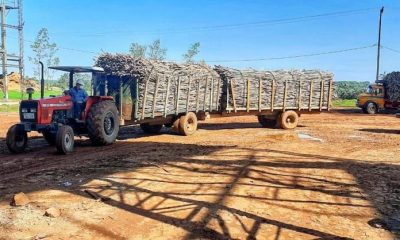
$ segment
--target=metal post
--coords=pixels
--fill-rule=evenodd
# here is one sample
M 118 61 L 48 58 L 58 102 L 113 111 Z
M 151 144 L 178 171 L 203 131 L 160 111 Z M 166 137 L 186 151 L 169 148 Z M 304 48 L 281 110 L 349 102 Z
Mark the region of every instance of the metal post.
M 45 83 L 44 78 L 44 66 L 43 62 L 39 61 L 39 62 L 41 69 L 41 77 L 40 84 L 41 92 L 40 90 L 41 98 L 42 100 L 44 97 L 44 87 Z
M 7 101 L 8 99 L 8 88 L 7 69 L 7 59 L 6 40 L 6 8 L 5 3 L 6 2 L 2 1 L 1 8 L 1 38 L 2 58 L 2 69 L 3 75 L 4 93 L 4 97 Z
M 380 57 L 381 41 L 381 32 L 382 16 L 384 11 L 384 7 L 383 6 L 380 10 L 379 25 L 378 43 L 377 50 L 377 64 L 376 81 L 380 80 L 379 79 L 379 73 L 380 61 Z
M 19 66 L 21 86 L 21 91 L 22 93 L 24 89 L 22 88 L 25 86 L 25 82 L 24 78 L 25 74 L 24 67 L 24 39 L 23 30 L 24 26 L 23 15 L 23 5 L 22 0 L 18 0 L 18 24 L 19 44 L 19 51 L 20 49 L 19 56 Z

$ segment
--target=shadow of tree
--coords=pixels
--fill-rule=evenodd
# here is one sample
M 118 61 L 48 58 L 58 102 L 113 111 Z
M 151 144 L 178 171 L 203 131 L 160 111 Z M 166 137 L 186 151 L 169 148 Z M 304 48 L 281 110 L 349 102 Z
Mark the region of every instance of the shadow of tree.
M 400 130 L 394 129 L 361 129 L 358 131 L 367 132 L 373 133 L 390 134 L 400 134 Z
M 263 225 L 276 227 L 275 239 L 285 238 L 284 232 L 289 231 L 309 235 L 318 239 L 348 239 L 350 238 L 320 230 L 287 222 L 282 216 L 270 216 L 230 204 L 232 200 L 243 199 L 248 203 L 260 201 L 266 202 L 271 206 L 276 206 L 299 212 L 322 214 L 311 207 L 306 209 L 296 205 L 301 204 L 358 208 L 374 208 L 381 214 L 383 221 L 388 222 L 400 216 L 399 202 L 400 176 L 400 166 L 391 164 L 376 164 L 358 160 L 269 149 L 235 147 L 153 142 L 118 142 L 114 145 L 101 148 L 91 147 L 84 141 L 79 142 L 83 146 L 70 156 L 49 157 L 54 151 L 46 147 L 20 155 L 1 155 L 0 181 L 7 186 L 0 190 L 0 195 L 21 191 L 30 192 L 52 188 L 66 191 L 64 187 L 58 184 L 65 178 L 72 179 L 73 187 L 67 190 L 78 195 L 89 197 L 82 190 L 89 189 L 111 199 L 104 204 L 180 228 L 188 232 L 186 239 L 204 238 L 211 239 L 233 239 L 238 226 L 233 226 L 227 220 L 227 214 L 236 220 L 247 239 L 256 239 Z M 297 199 L 285 198 L 281 191 L 292 191 L 309 192 L 330 196 L 331 201 L 324 201 L 317 199 Z M 312 169 L 327 171 L 339 170 L 347 172 L 355 178 L 356 182 L 340 179 L 327 179 L 312 173 Z M 326 211 L 324 215 L 345 216 L 353 216 L 351 212 L 345 211 L 332 212 Z M 250 192 L 255 188 L 267 190 L 270 194 L 266 196 Z M 98 232 L 98 226 L 82 223 L 82 227 Z M 93 180 L 104 181 L 107 185 L 97 186 L 91 184 Z M 396 234 L 400 234 L 396 227 L 387 227 Z M 130 177 L 122 177 L 118 175 L 125 172 L 129 172 Z M 178 214 L 184 210 L 188 213 L 185 218 Z M 74 176 L 80 174 L 81 182 L 75 181 Z M 0 147 L 4 147 L 4 141 L 0 141 Z M 24 181 L 12 181 L 23 177 Z M 42 140 L 36 140 L 39 147 Z

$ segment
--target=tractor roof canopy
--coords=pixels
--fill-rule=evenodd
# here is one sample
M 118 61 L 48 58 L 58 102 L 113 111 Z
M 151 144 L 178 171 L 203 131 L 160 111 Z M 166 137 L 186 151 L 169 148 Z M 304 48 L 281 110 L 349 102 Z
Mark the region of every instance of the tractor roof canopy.
M 100 73 L 104 72 L 104 69 L 100 67 L 81 66 L 53 66 L 48 68 L 52 69 L 69 72 L 69 88 L 72 88 L 73 86 L 74 77 L 73 77 L 75 73 Z
M 53 66 L 48 68 L 52 69 L 69 72 L 78 73 L 87 73 L 100 72 L 104 72 L 104 69 L 100 67 L 81 66 Z

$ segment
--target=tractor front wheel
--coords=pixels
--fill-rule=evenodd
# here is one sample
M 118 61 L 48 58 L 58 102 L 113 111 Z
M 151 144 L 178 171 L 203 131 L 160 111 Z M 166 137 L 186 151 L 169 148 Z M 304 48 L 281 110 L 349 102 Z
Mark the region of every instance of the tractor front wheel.
M 60 127 L 59 128 L 56 135 L 56 140 L 55 145 L 56 143 L 57 152 L 61 154 L 68 154 L 72 152 L 74 148 L 74 134 L 73 130 L 70 126 L 64 125 Z
M 98 145 L 108 145 L 114 143 L 118 135 L 119 129 L 119 116 L 117 108 L 113 101 L 102 101 L 92 106 L 88 115 L 87 122 L 87 128 L 89 137 L 93 144 Z
M 17 125 L 14 125 L 9 128 L 9 129 L 6 136 L 6 144 L 11 153 L 22 153 L 26 149 L 28 138 L 27 139 L 27 134 L 24 130 L 23 132 L 17 130 Z

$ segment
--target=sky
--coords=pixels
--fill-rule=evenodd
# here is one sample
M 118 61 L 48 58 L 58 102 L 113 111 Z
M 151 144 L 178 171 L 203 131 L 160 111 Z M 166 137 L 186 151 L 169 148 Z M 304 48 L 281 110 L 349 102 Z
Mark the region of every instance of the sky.
M 59 49 L 57 53 L 60 59 L 60 65 L 93 65 L 96 57 L 102 52 L 112 52 L 127 53 L 132 42 L 147 44 L 159 38 L 162 45 L 168 49 L 167 60 L 182 61 L 182 56 L 193 42 L 201 42 L 200 52 L 196 59 L 205 61 L 212 65 L 219 64 L 240 69 L 251 68 L 264 70 L 287 69 L 319 69 L 334 72 L 336 80 L 373 81 L 376 73 L 376 57 L 377 47 L 372 45 L 377 43 L 379 11 L 381 6 L 386 6 L 383 17 L 382 40 L 381 63 L 381 72 L 400 71 L 400 1 L 396 0 L 282 0 L 278 1 L 258 0 L 231 0 L 227 1 L 205 0 L 120 0 L 116 1 L 94 0 L 24 0 L 26 74 L 32 76 L 34 67 L 28 59 L 33 53 L 30 47 L 40 29 L 45 28 L 49 29 L 50 40 L 58 45 Z M 8 44 L 13 52 L 17 44 L 17 35 L 10 28 L 8 36 Z M 13 17 L 10 13 L 9 23 L 13 23 Z M 300 55 L 308 55 L 304 57 L 286 58 Z M 335 52 L 330 54 L 316 55 L 313 54 Z

